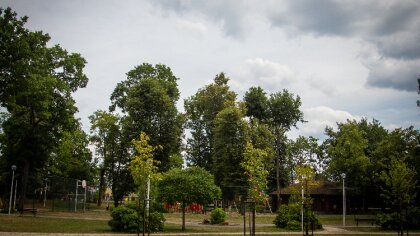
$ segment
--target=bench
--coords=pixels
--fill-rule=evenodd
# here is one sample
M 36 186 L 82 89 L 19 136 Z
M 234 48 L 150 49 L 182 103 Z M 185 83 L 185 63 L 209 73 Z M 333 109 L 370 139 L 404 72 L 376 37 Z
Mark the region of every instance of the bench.
M 34 215 L 38 214 L 37 213 L 37 208 L 24 208 L 20 210 L 21 215 L 28 212 L 33 214 Z
M 376 220 L 371 218 L 355 218 L 356 224 L 357 227 L 359 223 L 359 221 L 362 222 L 370 222 L 372 226 Z

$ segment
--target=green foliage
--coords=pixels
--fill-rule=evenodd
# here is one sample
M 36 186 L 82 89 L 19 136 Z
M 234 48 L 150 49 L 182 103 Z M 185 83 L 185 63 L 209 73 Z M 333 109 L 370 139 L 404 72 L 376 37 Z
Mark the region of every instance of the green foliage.
M 149 222 L 148 229 L 152 232 L 154 232 L 163 231 L 164 227 L 164 225 L 165 219 L 163 214 L 159 212 L 151 212 L 149 218 Z
M 327 128 L 326 132 L 330 137 L 327 142 L 329 142 L 327 151 L 331 159 L 327 170 L 333 178 L 340 179 L 340 174 L 345 173 L 346 175 L 346 181 L 350 187 L 357 186 L 361 189 L 366 188 L 370 182 L 369 171 L 372 166 L 371 160 L 366 156 L 365 151 L 368 141 L 365 136 L 367 135 L 360 129 L 355 121 L 353 122 L 348 121 L 347 123 L 338 124 L 338 130 L 336 133 L 331 129 Z
M 245 194 L 248 186 L 247 179 L 244 174 L 244 170 L 240 164 L 244 159 L 244 152 L 246 143 L 248 138 L 247 133 L 248 128 L 246 122 L 243 118 L 244 110 L 239 107 L 231 106 L 219 112 L 215 119 L 214 138 L 213 167 L 213 171 L 215 174 L 215 183 L 222 188 L 223 198 L 232 200 L 236 194 Z
M 286 228 L 289 230 L 296 231 L 301 229 L 301 222 L 296 220 L 290 220 L 292 221 L 288 221 L 287 224 Z
M 125 137 L 124 132 L 122 129 L 122 123 L 123 121 L 119 116 L 109 112 L 99 110 L 89 117 L 91 124 L 91 141 L 95 146 L 96 154 L 102 161 L 96 160 L 100 163 L 99 167 L 100 189 L 100 196 L 99 200 L 101 200 L 105 187 L 106 182 L 110 183 L 114 200 L 114 205 L 118 207 L 118 202 L 122 196 L 133 190 L 134 187 L 133 180 L 127 167 L 130 160 L 128 152 L 129 142 Z M 101 201 L 97 203 L 100 205 Z
M 49 46 L 50 36 L 40 31 L 33 32 L 28 30 L 24 26 L 28 19 L 27 17 L 18 18 L 16 13 L 8 8 L 0 10 L 0 105 L 6 114 L 1 129 L 3 133 L 2 155 L 7 161 L 4 166 L 9 168 L 11 164 L 16 164 L 22 177 L 21 200 L 25 198 L 29 172 L 33 173 L 42 168 L 61 139 L 65 131 L 74 132 L 76 121 L 74 115 L 77 111 L 72 93 L 87 85 L 88 79 L 83 71 L 86 61 L 79 53 L 69 53 L 58 45 Z
M 215 120 L 218 113 L 226 108 L 235 105 L 236 95 L 233 91 L 230 91 L 228 84 L 229 79 L 224 73 L 220 73 L 214 78 L 214 82 L 198 90 L 196 94 L 185 100 L 184 105 L 186 113 L 186 128 L 190 129 L 192 137 L 187 139 L 187 160 L 191 165 L 201 167 L 213 173 L 213 158 L 215 149 L 214 146 L 214 136 Z
M 247 143 L 245 147 L 244 156 L 244 160 L 240 163 L 242 167 L 245 171 L 245 175 L 247 176 L 250 189 L 247 195 L 258 202 L 262 202 L 268 200 L 268 196 L 266 195 L 265 191 L 267 187 L 267 179 L 268 171 L 265 167 L 263 162 L 266 158 L 268 154 L 265 150 L 254 148 L 251 143 Z
M 124 205 L 122 205 L 112 209 L 111 214 L 112 219 L 107 223 L 110 225 L 113 231 L 122 232 L 136 232 L 136 231 L 139 226 L 138 219 L 138 215 L 136 209 L 133 209 Z
M 277 216 L 273 222 L 278 228 L 284 228 L 290 230 L 297 230 L 301 229 L 301 204 L 299 203 L 292 203 L 288 205 L 281 205 L 278 211 L 278 215 Z M 311 210 L 307 209 L 305 209 L 305 222 L 309 222 L 310 225 L 312 221 L 315 229 L 319 229 L 323 228 L 317 217 Z
M 278 211 L 278 215 L 277 216 L 273 222 L 278 228 L 287 228 L 288 224 L 288 222 L 294 221 L 298 221 L 298 223 L 301 219 L 301 211 L 300 204 L 296 203 L 294 204 L 284 205 L 286 204 L 281 205 Z
M 157 181 L 161 175 L 158 173 L 157 162 L 153 158 L 153 154 L 155 150 L 160 146 L 154 147 L 149 144 L 150 138 L 145 132 L 141 132 L 140 136 L 138 140 L 133 140 L 132 142 L 135 148 L 135 152 L 131 160 L 129 167 L 132 176 L 135 182 L 139 189 L 139 194 L 144 194 L 146 189 L 147 180 L 150 179 L 153 181 Z M 141 196 L 144 198 L 145 196 Z
M 244 101 L 246 105 L 247 111 L 246 115 L 249 117 L 257 118 L 257 119 L 262 121 L 266 121 L 268 117 L 268 99 L 266 95 L 266 91 L 265 93 L 262 88 L 258 86 L 259 87 L 252 87 L 246 92 L 244 97 Z
M 187 204 L 196 203 L 204 205 L 212 202 L 215 198 L 219 198 L 221 194 L 220 188 L 214 184 L 214 177 L 210 172 L 198 167 L 191 167 L 186 169 L 172 169 L 163 174 L 162 180 L 158 182 L 158 199 L 162 202 L 167 202 L 172 204 L 178 202 L 182 204 L 183 210 L 183 215 L 185 214 L 185 208 Z M 183 221 L 182 229 L 185 230 L 185 220 L 183 216 Z
M 142 231 L 143 227 L 143 219 L 139 217 L 136 204 L 126 204 L 128 205 L 123 205 L 116 207 L 112 209 L 111 214 L 112 219 L 107 223 L 111 227 L 113 231 L 122 232 L 136 232 L 137 230 Z M 164 218 L 163 214 L 156 212 L 151 212 L 149 218 L 149 223 L 148 228 L 150 232 L 155 232 L 162 231 L 164 227 L 165 218 Z M 142 216 L 142 214 L 139 215 Z
M 402 220 L 404 228 L 412 230 L 419 229 L 420 229 L 420 209 L 417 207 L 412 207 L 408 208 L 407 213 L 403 213 L 401 217 L 397 212 L 389 213 L 382 213 L 377 215 L 377 224 L 381 226 L 382 229 L 389 230 L 399 230 L 401 225 L 400 219 L 401 220 Z
M 215 208 L 215 209 L 211 211 L 210 218 L 211 225 L 212 224 L 220 224 L 225 222 L 227 216 L 224 210 L 220 208 Z
M 288 160 L 291 165 L 291 170 L 295 170 L 296 166 L 301 165 L 309 165 L 317 172 L 316 168 L 319 162 L 320 150 L 318 146 L 317 139 L 312 137 L 307 138 L 303 136 L 299 136 L 295 141 L 291 140 L 287 144 L 287 148 L 286 153 L 287 151 Z M 293 173 L 293 177 L 292 182 L 296 177 L 296 173 Z M 322 170 L 318 170 L 319 172 Z
M 300 109 L 302 103 L 300 98 L 297 94 L 296 98 L 293 93 L 291 93 L 286 89 L 281 92 L 278 92 L 270 95 L 268 102 L 268 107 L 269 121 L 272 126 L 276 126 L 282 128 L 285 132 L 296 126 L 298 122 L 304 122 L 303 117 L 303 113 Z
M 164 65 L 159 64 L 154 66 L 150 64 L 144 63 L 127 72 L 127 79 L 117 84 L 111 96 L 112 105 L 109 109 L 113 110 L 117 107 L 121 109 L 125 117 L 123 124 L 124 135 L 130 140 L 137 138 L 139 132 L 146 132 L 150 138 L 150 145 L 155 146 L 162 146 L 162 148 L 156 151 L 154 155 L 156 160 L 159 161 L 159 171 L 167 171 L 170 167 L 170 163 L 169 159 L 171 155 L 179 154 L 184 117 L 177 110 L 176 103 L 179 98 L 179 93 L 177 85 L 177 79 L 173 74 L 170 68 Z
M 162 180 L 158 182 L 159 198 L 162 202 L 174 203 L 178 202 L 186 204 L 190 204 L 195 203 L 204 205 L 212 202 L 216 198 L 220 197 L 220 189 L 214 184 L 213 175 L 201 168 L 197 167 L 190 167 L 186 169 L 172 169 L 163 174 Z
M 81 125 L 79 123 L 78 126 L 73 132 L 68 131 L 64 131 L 61 139 L 58 145 L 54 149 L 47 163 L 48 169 L 52 175 L 56 175 L 65 177 L 69 177 L 75 179 L 84 179 L 88 181 L 93 181 L 94 176 L 95 172 L 95 167 L 92 161 L 92 154 L 88 147 L 89 142 L 88 135 L 81 129 Z

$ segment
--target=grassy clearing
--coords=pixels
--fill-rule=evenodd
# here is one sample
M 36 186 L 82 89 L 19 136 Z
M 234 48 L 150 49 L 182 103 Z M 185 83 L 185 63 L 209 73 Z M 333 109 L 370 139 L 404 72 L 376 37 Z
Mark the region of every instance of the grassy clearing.
M 106 221 L 100 220 L 91 220 L 89 221 L 77 219 L 46 218 L 42 217 L 24 216 L 16 216 L 0 215 L 0 231 L 5 232 L 31 232 L 54 233 L 99 233 L 110 232 L 110 227 L 108 226 Z
M 51 233 L 113 233 L 107 223 L 110 218 L 110 211 L 101 210 L 85 212 L 58 212 L 42 211 L 35 217 L 29 214 L 22 216 L 14 215 L 10 216 L 0 214 L 0 232 L 28 232 Z M 186 231 L 181 231 L 181 226 L 182 218 L 181 213 L 165 213 L 166 220 L 164 232 L 169 233 L 179 233 L 183 232 L 190 233 L 219 233 L 223 236 L 223 232 L 229 233 L 234 232 L 243 232 L 243 216 L 236 213 L 229 213 L 227 219 L 230 224 L 226 226 L 216 225 L 205 225 L 199 224 L 205 219 L 209 218 L 209 214 L 205 215 L 201 214 L 186 214 Z M 256 218 L 257 232 L 264 232 L 276 234 L 276 233 L 285 231 L 275 227 L 272 222 L 276 216 L 275 214 L 257 214 Z M 364 232 L 368 235 L 372 233 L 384 232 L 377 227 L 373 227 L 369 225 L 361 225 L 357 228 L 353 218 L 347 217 L 346 230 L 353 231 L 358 231 L 359 236 L 359 232 Z M 325 225 L 342 226 L 342 215 L 321 215 L 320 220 Z

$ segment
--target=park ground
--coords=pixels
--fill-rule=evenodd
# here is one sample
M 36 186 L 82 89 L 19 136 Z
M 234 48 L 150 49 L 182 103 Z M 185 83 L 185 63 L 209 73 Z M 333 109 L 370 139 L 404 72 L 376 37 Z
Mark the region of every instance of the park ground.
M 96 211 L 80 212 L 40 212 L 35 216 L 28 214 L 21 216 L 17 213 L 10 215 L 4 214 L 0 214 L 0 236 L 12 235 L 37 236 L 50 235 L 71 236 L 82 235 L 86 236 L 115 235 L 122 234 L 112 232 L 106 222 L 110 219 L 109 211 L 101 210 Z M 186 231 L 181 231 L 181 213 L 168 213 L 164 215 L 166 219 L 165 226 L 165 231 L 151 234 L 156 236 L 165 235 L 243 235 L 243 216 L 236 213 L 229 213 L 227 220 L 230 225 L 204 225 L 200 222 L 208 218 L 208 215 L 200 214 L 187 214 L 186 219 Z M 325 229 L 316 231 L 315 230 L 314 235 L 398 235 L 394 231 L 383 231 L 378 227 L 367 222 L 362 222 L 357 227 L 354 218 L 358 216 L 348 215 L 346 219 L 346 227 L 342 226 L 342 215 L 320 215 L 320 219 Z M 256 218 L 256 235 L 301 235 L 301 231 L 295 232 L 289 232 L 276 228 L 272 222 L 275 218 L 275 214 L 258 214 Z M 409 232 L 409 235 L 420 235 L 420 231 Z M 136 234 L 123 234 L 126 235 L 138 235 Z

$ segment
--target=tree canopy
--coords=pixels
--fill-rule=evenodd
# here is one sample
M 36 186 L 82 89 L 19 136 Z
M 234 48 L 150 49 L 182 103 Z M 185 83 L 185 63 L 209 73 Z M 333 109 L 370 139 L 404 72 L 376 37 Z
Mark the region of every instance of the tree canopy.
M 40 31 L 31 31 L 23 27 L 29 18 L 25 17 L 18 18 L 16 13 L 8 8 L 0 10 L 0 105 L 6 109 L 6 115 L 2 127 L 5 136 L 2 153 L 8 160 L 7 169 L 12 163 L 20 167 L 18 171 L 22 173 L 23 178 L 21 196 L 21 208 L 26 194 L 27 179 L 30 170 L 36 170 L 44 166 L 53 149 L 57 146 L 65 131 L 73 131 L 77 123 L 74 115 L 77 110 L 72 94 L 78 89 L 86 86 L 88 79 L 83 71 L 86 61 L 79 53 L 69 53 L 58 45 L 48 46 L 50 36 Z
M 209 172 L 199 167 L 190 167 L 186 169 L 172 169 L 163 174 L 162 180 L 158 182 L 159 195 L 159 199 L 165 202 L 171 203 L 175 203 L 177 202 L 182 203 L 183 215 L 183 222 L 182 229 L 185 230 L 185 208 L 187 204 L 197 203 L 198 204 L 207 204 L 212 202 L 221 196 L 220 188 L 215 185 L 214 180 L 214 176 Z

